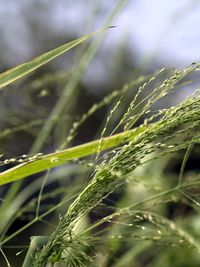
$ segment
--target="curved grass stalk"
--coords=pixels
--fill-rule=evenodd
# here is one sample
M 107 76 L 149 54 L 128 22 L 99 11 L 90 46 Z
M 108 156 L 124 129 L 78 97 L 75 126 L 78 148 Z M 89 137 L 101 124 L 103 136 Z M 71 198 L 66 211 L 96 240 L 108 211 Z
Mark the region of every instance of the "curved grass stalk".
M 33 264 L 34 267 L 45 266 L 46 263 L 52 255 L 60 255 L 60 249 L 64 250 L 66 249 L 65 240 L 71 240 L 71 236 L 73 229 L 80 217 L 86 214 L 99 203 L 118 186 L 121 184 L 121 178 L 132 171 L 141 164 L 141 160 L 147 155 L 155 151 L 157 147 L 161 147 L 159 141 L 162 138 L 177 132 L 182 127 L 188 127 L 188 125 L 199 125 L 200 105 L 200 96 L 193 97 L 187 99 L 180 104 L 167 110 L 164 116 L 157 122 L 153 124 L 140 134 L 131 140 L 128 144 L 123 146 L 107 164 L 104 161 L 97 169 L 93 179 L 78 196 L 70 206 L 67 212 L 61 219 L 58 226 L 45 246 L 39 251 L 34 259 Z M 195 135 L 189 138 L 188 142 L 199 141 L 198 134 Z M 187 147 L 187 143 L 176 144 L 173 139 L 171 145 L 179 147 L 183 144 Z

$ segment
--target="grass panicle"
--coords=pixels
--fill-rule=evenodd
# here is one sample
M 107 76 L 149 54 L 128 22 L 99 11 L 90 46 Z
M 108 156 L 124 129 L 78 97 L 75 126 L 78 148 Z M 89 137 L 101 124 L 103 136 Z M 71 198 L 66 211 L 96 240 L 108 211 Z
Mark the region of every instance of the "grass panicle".
M 121 147 L 108 161 L 103 161 L 97 168 L 92 180 L 73 202 L 65 215 L 61 217 L 58 225 L 55 231 L 49 239 L 47 243 L 36 255 L 33 266 L 43 266 L 49 257 L 51 261 L 51 255 L 60 255 L 58 261 L 62 259 L 62 253 L 66 248 L 64 244 L 67 240 L 73 243 L 73 230 L 80 217 L 86 214 L 93 208 L 99 204 L 106 196 L 123 183 L 124 177 L 141 165 L 147 156 L 152 153 L 162 151 L 163 155 L 167 155 L 173 152 L 185 149 L 192 144 L 197 144 L 200 140 L 199 130 L 200 122 L 200 98 L 198 89 L 195 93 L 179 104 L 170 108 L 166 109 L 158 114 L 162 116 L 156 122 L 149 124 L 147 128 L 136 136 L 126 144 Z M 141 215 L 142 219 L 149 220 L 153 224 L 159 224 L 161 228 L 165 226 L 168 231 L 175 231 L 180 238 L 179 243 L 187 243 L 192 244 L 199 249 L 199 245 L 194 242 L 189 236 L 180 230 L 176 229 L 175 225 L 160 217 L 147 212 Z M 162 84 L 159 88 L 159 94 L 156 90 L 150 98 L 156 100 L 165 95 L 168 90 L 172 90 L 177 81 L 197 68 L 193 66 L 180 72 L 176 71 L 174 75 Z M 154 239 L 146 236 L 145 239 Z M 151 99 L 151 104 L 155 103 Z

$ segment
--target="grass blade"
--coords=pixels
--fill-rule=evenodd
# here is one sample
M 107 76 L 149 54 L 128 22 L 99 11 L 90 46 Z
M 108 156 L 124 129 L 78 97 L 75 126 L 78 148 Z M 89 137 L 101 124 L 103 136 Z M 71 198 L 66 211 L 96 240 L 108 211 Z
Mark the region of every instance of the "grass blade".
M 86 35 L 78 39 L 72 41 L 43 54 L 28 62 L 22 64 L 7 71 L 0 74 L 0 88 L 2 88 L 7 85 L 24 76 L 30 73 L 40 67 L 44 65 L 57 57 L 63 54 L 69 50 L 85 41 L 90 38 L 97 33 L 106 30 L 111 27 L 107 27 Z
M 91 155 L 97 153 L 99 148 L 99 144 L 101 141 L 101 151 L 106 149 L 111 148 L 129 141 L 147 128 L 145 126 L 133 130 L 117 134 L 103 139 L 97 140 L 81 145 L 77 146 L 61 151 L 46 155 L 39 159 L 25 163 L 19 165 L 1 173 L 0 176 L 0 185 L 19 180 L 23 178 L 40 172 L 63 164 L 69 161 Z

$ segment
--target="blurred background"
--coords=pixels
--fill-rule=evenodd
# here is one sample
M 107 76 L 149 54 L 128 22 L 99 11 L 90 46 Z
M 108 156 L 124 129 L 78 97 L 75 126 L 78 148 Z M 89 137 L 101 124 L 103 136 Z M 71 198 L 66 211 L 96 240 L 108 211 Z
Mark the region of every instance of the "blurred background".
M 199 60 L 199 46 L 200 34 L 198 25 L 200 24 L 200 1 L 191 0 L 177 1 L 170 0 L 166 2 L 156 0 L 150 1 L 145 0 L 137 1 L 78 1 L 63 0 L 57 1 L 33 0 L 27 1 L 23 0 L 17 1 L 1 0 L 0 5 L 0 68 L 1 72 L 31 59 L 47 51 L 90 32 L 94 31 L 105 25 L 116 25 L 117 27 L 107 31 L 105 35 L 96 47 L 91 57 L 81 73 L 76 86 L 80 88 L 75 90 L 77 104 L 75 111 L 77 116 L 88 110 L 92 103 L 98 101 L 107 93 L 120 88 L 125 82 L 144 74 L 151 73 L 156 69 L 163 67 L 183 67 Z M 49 64 L 28 77 L 11 86 L 12 90 L 2 91 L 0 100 L 1 110 L 1 129 L 7 126 L 13 126 L 36 120 L 32 132 L 38 133 L 38 124 L 43 122 L 54 105 L 64 86 L 80 63 L 87 46 L 84 44 Z M 31 132 L 28 136 L 24 136 L 19 153 L 18 147 L 12 144 L 10 149 L 8 144 L 4 152 L 10 152 L 10 156 L 28 152 L 30 148 Z M 86 127 L 82 133 L 80 142 L 85 141 L 88 135 L 91 140 L 91 131 Z M 178 98 L 182 98 L 191 91 L 188 87 L 170 101 L 174 103 Z M 101 119 L 101 113 L 94 122 L 98 126 Z M 59 144 L 52 144 L 54 150 Z M 45 83 L 38 81 L 43 77 Z M 9 118 L 8 113 L 14 115 Z M 52 150 L 49 146 L 45 149 Z
M 75 139 L 66 145 L 62 146 L 65 141 L 73 122 L 78 121 L 83 113 L 87 112 L 90 107 L 112 91 L 120 89 L 124 84 L 141 76 L 148 75 L 161 68 L 182 68 L 200 60 L 200 1 L 192 0 L 173 1 L 145 0 L 136 1 L 114 0 L 105 1 L 97 0 L 78 1 L 66 0 L 11 0 L 0 0 L 0 72 L 4 71 L 25 62 L 58 46 L 105 26 L 117 26 L 92 38 L 92 40 L 77 47 L 14 84 L 9 85 L 6 90 L 1 91 L 0 104 L 0 153 L 3 159 L 15 157 L 19 157 L 24 154 L 47 153 L 53 152 L 57 149 L 86 142 L 99 137 L 110 108 L 105 106 L 93 115 L 85 124 L 81 126 Z M 181 91 L 164 101 L 159 108 L 175 104 L 195 90 L 200 81 L 193 75 L 194 84 L 183 87 Z M 73 164 L 67 168 L 69 181 L 60 183 L 64 186 L 69 185 L 75 176 L 74 170 L 79 176 L 83 169 L 73 168 Z M 9 233 L 14 231 L 31 219 L 31 214 L 25 214 L 24 220 L 15 221 Z M 49 118 L 52 122 L 56 107 L 61 107 L 57 114 L 59 118 L 45 133 L 45 123 Z M 180 157 L 171 167 L 171 171 L 175 172 L 179 170 L 182 158 Z M 6 187 L 0 190 L 0 194 L 3 198 L 9 189 Z M 66 169 L 59 168 L 58 177 L 65 175 Z M 21 202 L 26 203 L 35 196 L 31 194 Z M 195 155 L 191 169 L 198 168 Z M 68 94 L 66 102 L 60 102 L 60 98 Z M 14 165 L 1 165 L 1 171 Z M 52 184 L 48 190 L 58 185 Z M 30 237 L 26 237 L 24 242 L 28 242 Z M 36 194 L 40 187 L 35 187 Z M 43 139 L 37 137 L 42 135 Z M 30 180 L 24 182 L 29 184 Z

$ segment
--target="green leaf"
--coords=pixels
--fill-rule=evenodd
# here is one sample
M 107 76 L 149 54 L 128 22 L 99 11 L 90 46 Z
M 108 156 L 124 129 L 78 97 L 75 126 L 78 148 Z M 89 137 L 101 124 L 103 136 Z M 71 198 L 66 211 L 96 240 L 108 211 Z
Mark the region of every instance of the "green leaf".
M 147 128 L 144 126 L 139 128 L 121 133 L 108 137 L 90 142 L 82 145 L 77 146 L 61 151 L 50 154 L 45 155 L 38 159 L 25 163 L 19 165 L 1 173 L 0 176 L 0 185 L 15 181 L 23 178 L 46 170 L 63 164 L 69 161 L 91 155 L 110 148 L 115 147 L 119 145 L 129 141 Z
M 47 63 L 66 52 L 76 46 L 80 44 L 90 38 L 97 33 L 100 32 L 104 31 L 112 27 L 108 27 L 99 30 L 95 32 L 91 33 L 80 38 L 72 41 L 46 53 L 42 55 L 37 57 L 31 61 L 25 63 L 20 65 L 0 74 L 0 88 L 2 88 L 7 85 L 24 76 L 28 74 Z

